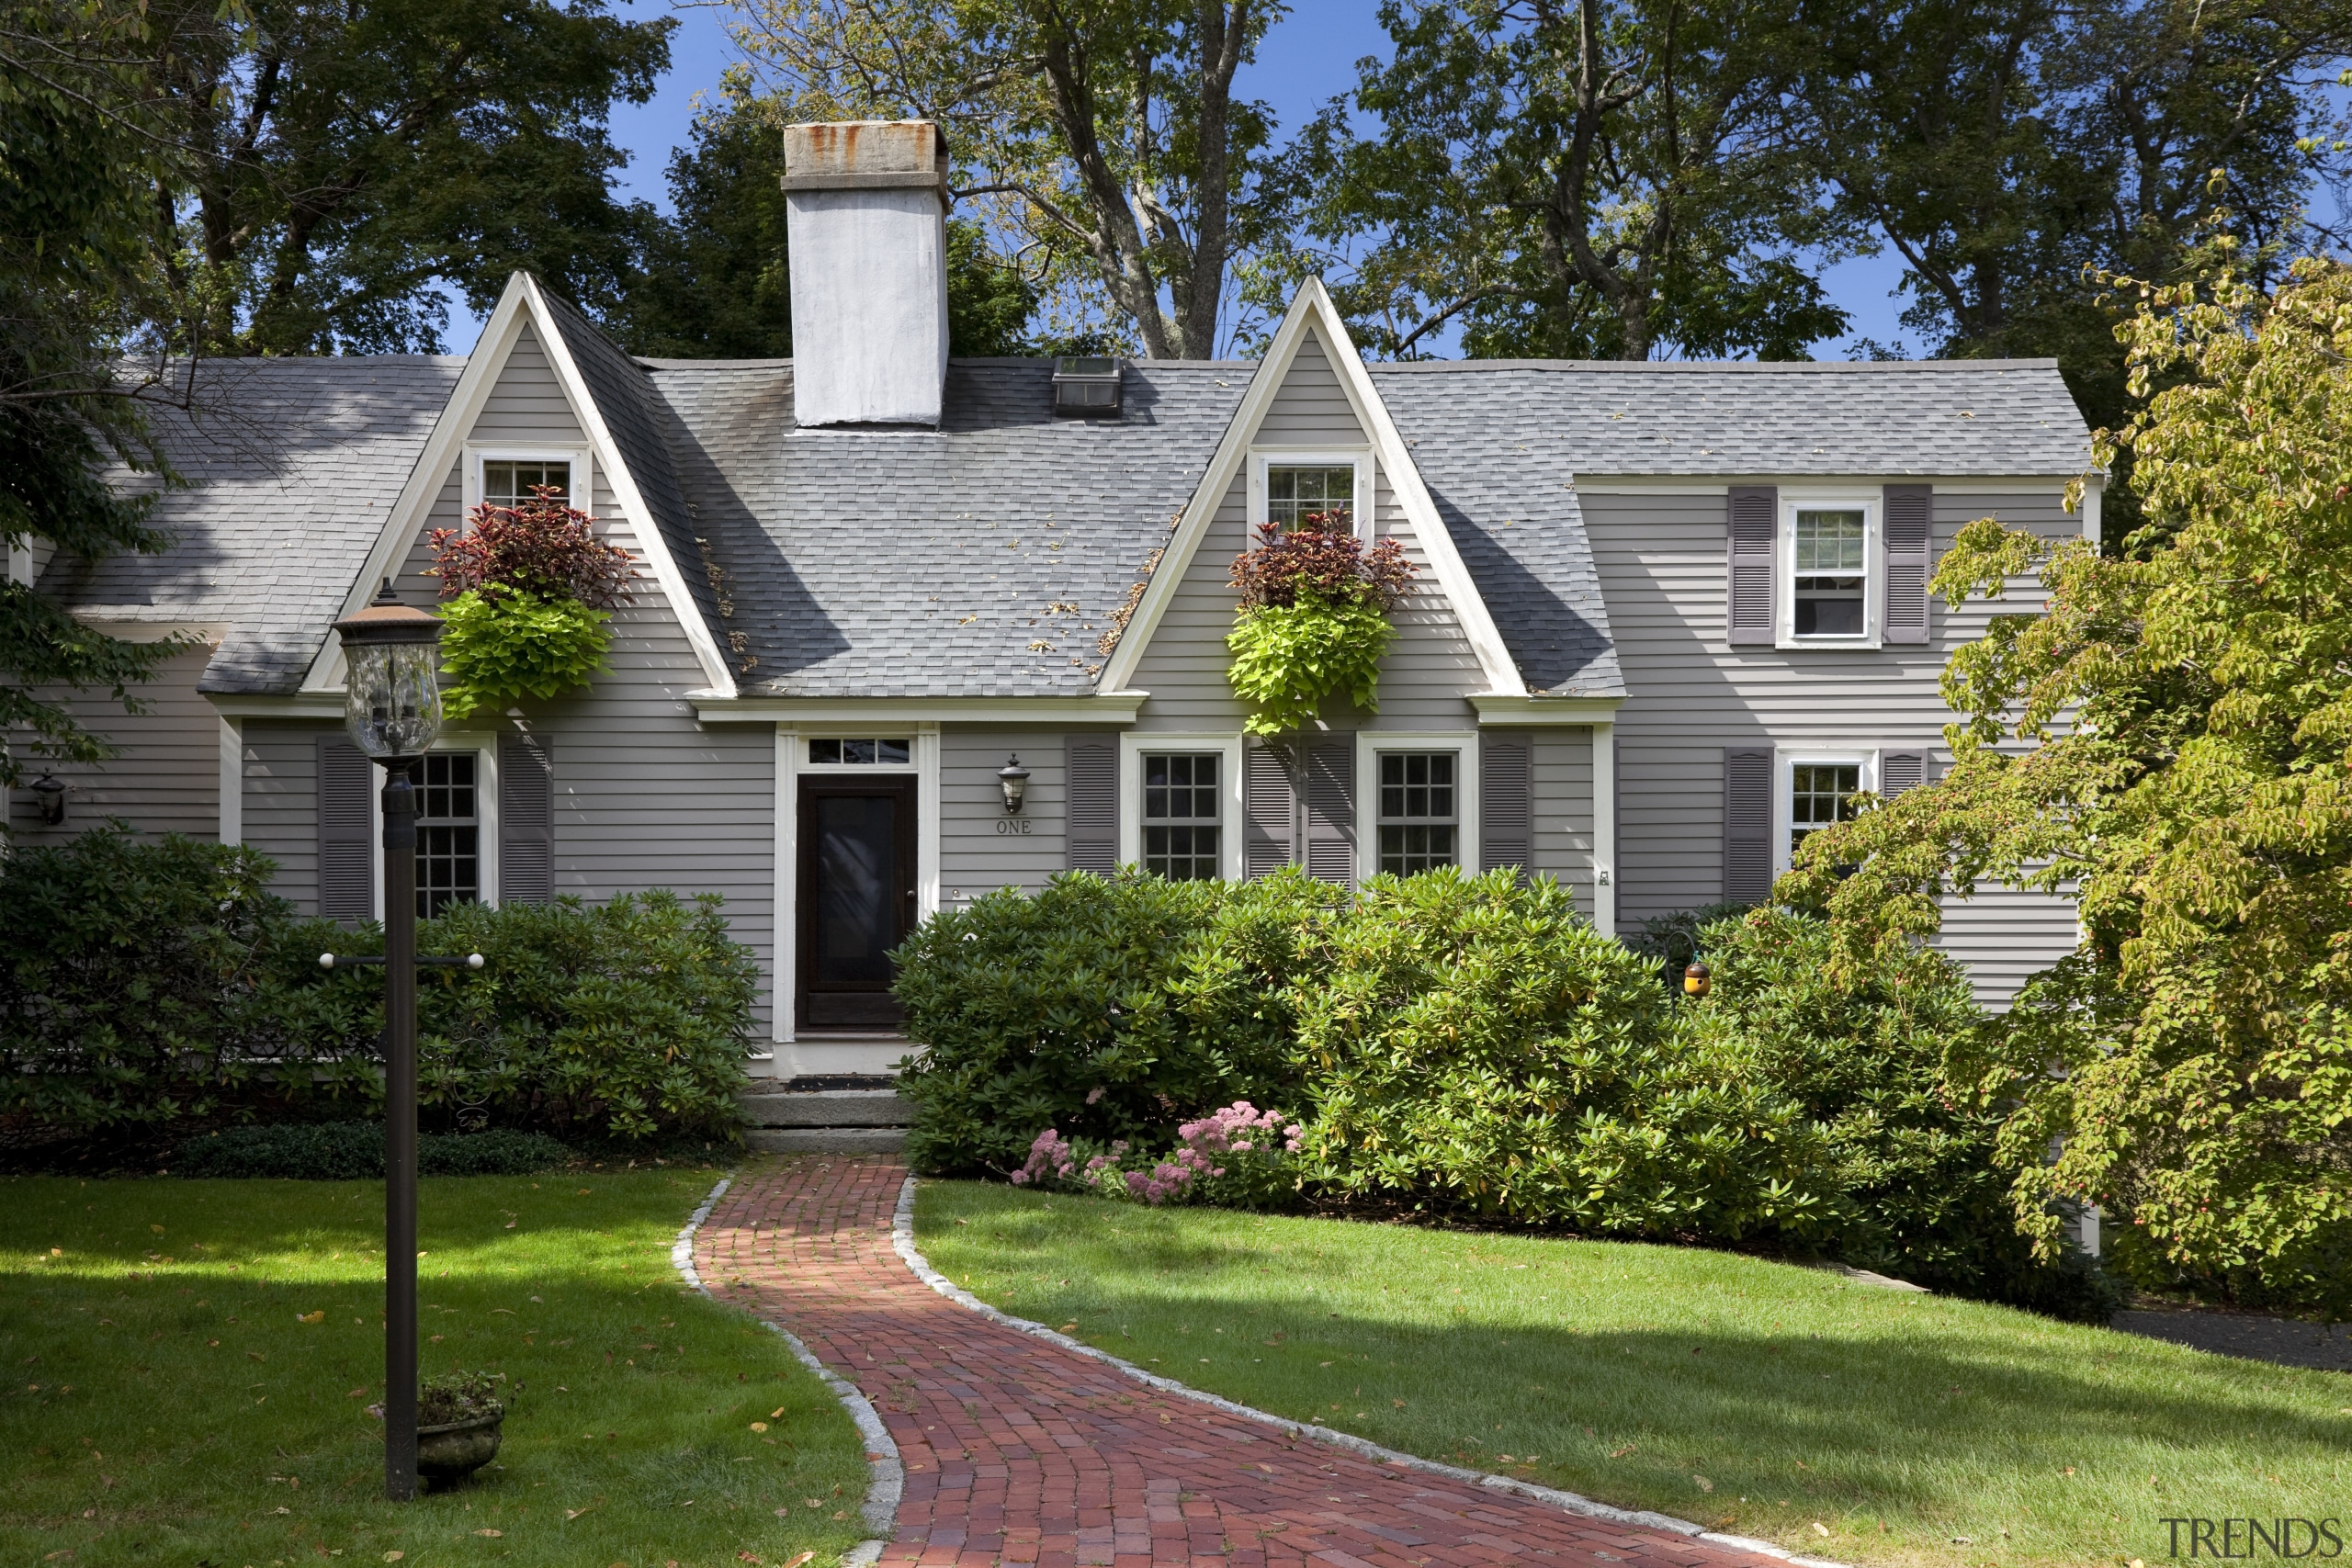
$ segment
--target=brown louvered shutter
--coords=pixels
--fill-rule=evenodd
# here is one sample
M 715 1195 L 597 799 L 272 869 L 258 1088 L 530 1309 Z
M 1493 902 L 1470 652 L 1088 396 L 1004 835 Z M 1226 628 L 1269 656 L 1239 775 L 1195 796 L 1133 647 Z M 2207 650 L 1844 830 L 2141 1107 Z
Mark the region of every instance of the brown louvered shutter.
M 1927 757 L 1922 751 L 1887 751 L 1881 754 L 1879 775 L 1880 794 L 1882 798 L 1890 800 L 1925 783 Z
M 1770 897 L 1774 860 L 1772 840 L 1774 750 L 1768 747 L 1724 748 L 1724 900 L 1730 902 L 1761 904 Z
M 362 751 L 346 739 L 332 734 L 318 738 L 316 771 L 316 802 L 318 856 L 318 908 L 321 917 L 348 923 L 374 918 L 372 799 L 377 770 Z
M 1068 868 L 1108 876 L 1117 870 L 1118 837 L 1118 755 L 1115 739 L 1096 735 L 1072 735 L 1066 737 L 1066 852 Z
M 1315 744 L 1306 753 L 1305 866 L 1309 875 L 1327 883 L 1351 886 L 1355 872 L 1355 759 L 1352 737 Z
M 1766 486 L 1733 486 L 1727 498 L 1727 643 L 1734 645 L 1770 645 L 1774 644 L 1775 572 L 1777 527 L 1777 488 Z
M 1480 872 L 1509 866 L 1520 867 L 1520 881 L 1525 882 L 1532 860 L 1532 763 L 1530 738 L 1518 734 L 1494 733 L 1481 735 L 1480 778 Z
M 546 904 L 552 897 L 552 785 L 550 762 L 543 745 L 526 736 L 503 736 L 499 748 L 499 843 L 498 892 L 501 904 Z
M 1928 639 L 1928 601 L 1927 590 L 1930 563 L 1932 488 L 1925 485 L 1888 485 L 1883 491 L 1883 641 L 1889 645 L 1925 644 Z
M 1296 861 L 1296 800 L 1289 769 L 1282 754 L 1261 742 L 1251 741 L 1245 751 L 1244 804 L 1244 875 L 1253 881 Z

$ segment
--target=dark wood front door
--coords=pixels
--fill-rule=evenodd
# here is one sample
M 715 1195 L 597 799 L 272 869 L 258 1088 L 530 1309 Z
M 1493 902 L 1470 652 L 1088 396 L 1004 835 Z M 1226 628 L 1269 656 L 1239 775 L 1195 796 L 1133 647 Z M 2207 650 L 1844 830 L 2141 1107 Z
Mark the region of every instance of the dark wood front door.
M 798 1025 L 804 1029 L 896 1030 L 902 1012 L 890 992 L 894 970 L 888 955 L 914 927 L 916 912 L 915 789 L 911 776 L 852 777 L 803 775 L 799 781 L 797 931 Z

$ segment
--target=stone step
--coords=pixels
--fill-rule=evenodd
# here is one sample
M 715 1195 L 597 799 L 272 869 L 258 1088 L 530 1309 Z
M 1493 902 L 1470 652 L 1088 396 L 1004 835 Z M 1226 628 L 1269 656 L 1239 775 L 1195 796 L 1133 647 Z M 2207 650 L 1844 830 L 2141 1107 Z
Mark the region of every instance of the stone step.
M 739 1098 L 739 1105 L 753 1126 L 764 1128 L 905 1128 L 911 1119 L 911 1107 L 892 1089 L 746 1093 Z
M 752 1151 L 795 1154 L 876 1154 L 902 1152 L 907 1140 L 904 1127 L 756 1127 L 745 1130 L 745 1146 Z

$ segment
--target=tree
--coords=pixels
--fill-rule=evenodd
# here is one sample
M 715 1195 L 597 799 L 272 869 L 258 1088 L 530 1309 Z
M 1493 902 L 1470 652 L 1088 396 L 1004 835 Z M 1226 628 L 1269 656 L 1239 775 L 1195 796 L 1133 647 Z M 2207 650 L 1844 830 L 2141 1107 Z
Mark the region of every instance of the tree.
M 1335 103 L 1312 128 L 1302 155 L 1308 182 L 1326 191 L 1314 211 L 1313 231 L 1327 244 L 1369 244 L 1338 298 L 1374 348 L 1400 355 L 1424 352 L 1432 335 L 1457 320 L 1471 355 L 1644 358 L 1667 346 L 1688 354 L 1803 358 L 1807 342 L 1843 331 L 1845 317 L 1791 256 L 1797 247 L 1828 240 L 1810 165 L 1790 133 L 1782 104 L 1795 46 L 1785 8 L 1714 0 L 1385 0 L 1381 17 L 1396 47 L 1390 62 L 1365 62 L 1352 102 Z M 1376 130 L 1359 135 L 1351 128 L 1353 111 L 1376 116 Z
M 2000 1145 L 2020 1227 L 2053 1246 L 2057 1202 L 2095 1202 L 2127 1218 L 2122 1251 L 2147 1269 L 2209 1278 L 2345 1313 L 2352 1308 L 2352 267 L 2306 259 L 2268 296 L 2233 268 L 2171 286 L 2110 280 L 2137 305 L 2122 329 L 2136 411 L 2096 445 L 2100 463 L 2127 452 L 2150 524 L 2115 557 L 2075 540 L 2052 549 L 1989 518 L 1967 525 L 1938 570 L 1934 590 L 1955 603 L 2032 573 L 2047 590 L 2047 614 L 1996 617 L 1985 638 L 1955 653 L 1943 678 L 1956 764 L 1945 777 L 1807 840 L 1777 896 L 1827 908 L 1845 965 L 1866 966 L 1936 929 L 1938 897 L 1990 881 L 2078 890 L 2084 949 L 2030 985 L 2015 1011 L 1954 1055 L 1954 1067 L 1989 1104 L 2010 1106 Z
M 146 522 L 153 493 L 126 495 L 107 481 L 109 466 L 169 477 L 143 412 L 147 403 L 185 398 L 190 373 L 159 347 L 154 260 L 162 246 L 153 193 L 169 172 L 170 128 L 155 116 L 138 58 L 149 36 L 140 9 L 109 0 L 61 3 L 0 4 L 0 541 L 12 553 L 42 542 L 82 558 L 162 548 L 166 540 Z M 12 577 L 0 584 L 0 789 L 22 780 L 27 754 L 95 761 L 109 752 L 53 695 L 59 688 L 106 690 L 130 707 L 133 688 L 182 646 L 175 641 L 134 645 L 73 620 L 54 601 Z
M 2274 254 L 2314 238 L 2303 213 L 2313 186 L 2340 189 L 2347 166 L 2330 97 L 2335 68 L 2352 43 L 2352 13 L 2323 0 L 2229 0 L 2193 6 L 2165 0 L 2097 0 L 2071 7 L 2047 0 L 1919 0 L 1864 9 L 1815 0 L 1805 28 L 1815 39 L 1792 103 L 1804 146 L 1838 214 L 1899 254 L 1911 299 L 1903 320 L 1937 354 L 1962 357 L 2055 355 L 2095 426 L 2120 423 L 2129 410 L 2115 312 L 2086 273 L 2102 270 L 2169 282 L 2182 277 L 2198 225 L 2218 200 L 2236 212 L 2250 277 L 2264 279 Z
M 1277 0 L 745 0 L 752 21 L 738 31 L 779 88 L 779 112 L 793 119 L 923 117 L 942 124 L 959 171 L 959 198 L 989 197 L 1004 239 L 1030 276 L 1048 288 L 1074 285 L 1100 299 L 1148 358 L 1215 356 L 1233 273 L 1243 259 L 1282 232 L 1282 203 L 1267 150 L 1272 126 L 1264 106 L 1234 97 L 1233 78 L 1281 7 Z
M 657 227 L 644 269 L 631 283 L 611 325 L 632 352 L 665 357 L 783 357 L 791 355 L 790 299 L 781 116 L 776 102 L 737 90 L 695 122 L 692 147 L 676 150 L 668 174 L 676 216 Z M 959 356 L 1027 353 L 1026 329 L 1037 301 L 1037 289 L 1020 271 L 992 254 L 977 223 L 955 219 L 948 225 L 950 352 Z
M 205 0 L 169 0 L 155 8 L 151 77 L 185 131 L 186 153 L 162 197 L 191 255 L 175 280 L 210 300 L 198 330 L 207 351 L 240 354 L 436 349 L 445 311 L 436 286 L 451 284 L 475 311 L 487 311 L 515 268 L 534 270 L 551 288 L 595 311 L 616 301 L 637 258 L 650 209 L 616 203 L 609 181 L 625 158 L 607 135 L 606 114 L 614 98 L 646 101 L 667 62 L 672 20 L 618 21 L 596 0 L 263 0 L 219 8 Z

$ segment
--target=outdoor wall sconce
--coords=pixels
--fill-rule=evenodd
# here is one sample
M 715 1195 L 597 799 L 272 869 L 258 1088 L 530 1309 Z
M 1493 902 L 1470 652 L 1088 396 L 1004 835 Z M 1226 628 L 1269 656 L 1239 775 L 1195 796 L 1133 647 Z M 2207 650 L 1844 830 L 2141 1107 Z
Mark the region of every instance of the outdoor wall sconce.
M 1007 816 L 1017 815 L 1023 810 L 1026 783 L 1030 775 L 1029 771 L 1021 766 L 1016 753 L 1009 757 L 1007 765 L 997 773 L 1001 790 Z
M 68 785 L 52 775 L 45 773 L 28 787 L 33 795 L 40 820 L 45 825 L 53 827 L 62 825 L 66 821 Z
M 1711 973 L 1707 965 L 1701 962 L 1693 962 L 1685 970 L 1682 982 L 1684 993 L 1694 998 L 1705 998 L 1711 987 Z

